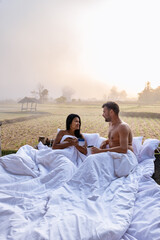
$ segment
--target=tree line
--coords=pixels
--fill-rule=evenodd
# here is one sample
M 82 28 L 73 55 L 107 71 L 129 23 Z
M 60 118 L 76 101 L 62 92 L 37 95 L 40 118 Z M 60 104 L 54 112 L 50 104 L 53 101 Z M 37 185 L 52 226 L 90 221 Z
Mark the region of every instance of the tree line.
M 151 88 L 151 83 L 148 81 L 146 84 L 146 85 L 143 91 L 137 94 L 139 95 L 138 100 L 139 103 L 143 103 L 144 105 L 144 103 L 149 104 L 156 103 L 160 103 L 160 86 L 159 86 L 156 88 L 155 89 Z
M 139 93 L 138 94 L 138 102 L 144 104 L 160 103 L 160 86 L 154 89 L 151 87 L 151 83 L 148 81 L 143 91 Z M 74 102 L 77 100 L 70 97 L 76 92 L 71 88 L 66 86 L 62 89 L 62 96 L 59 97 L 55 99 L 56 104 L 57 103 Z M 107 98 L 106 94 L 104 98 L 116 101 L 126 101 L 127 99 L 127 92 L 126 94 L 125 90 L 121 91 L 118 91 L 116 87 L 112 87 Z M 40 103 L 44 103 L 48 101 L 48 96 L 49 92 L 43 85 L 39 84 L 37 90 L 31 91 L 32 96 L 33 96 L 38 99 Z M 80 100 L 80 99 L 78 100 L 79 102 Z

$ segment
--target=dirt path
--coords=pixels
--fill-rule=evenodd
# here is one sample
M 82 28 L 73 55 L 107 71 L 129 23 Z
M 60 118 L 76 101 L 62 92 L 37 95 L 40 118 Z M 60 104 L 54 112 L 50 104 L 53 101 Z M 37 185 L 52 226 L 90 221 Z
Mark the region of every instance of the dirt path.
M 35 113 L 32 115 L 24 117 L 20 117 L 12 119 L 8 119 L 1 121 L 2 124 L 5 125 L 3 124 L 8 124 L 12 123 L 21 122 L 29 120 L 38 118 L 51 115 L 53 114 L 46 112 L 38 112 L 36 113 Z

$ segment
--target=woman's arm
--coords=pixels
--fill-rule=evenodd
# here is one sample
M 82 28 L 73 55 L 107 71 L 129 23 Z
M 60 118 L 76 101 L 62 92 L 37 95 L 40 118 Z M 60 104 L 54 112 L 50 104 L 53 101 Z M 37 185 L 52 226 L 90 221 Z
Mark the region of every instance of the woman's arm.
M 64 149 L 71 146 L 75 146 L 77 150 L 86 155 L 87 153 L 87 149 L 86 147 L 87 145 L 85 140 L 85 144 L 84 146 L 80 146 L 78 143 L 78 139 L 76 138 L 69 138 L 69 137 L 65 139 L 65 141 L 61 143 L 60 142 L 62 138 L 65 134 L 65 132 L 66 131 L 63 130 L 59 131 L 53 143 L 52 148 L 53 149 Z
M 87 154 L 87 146 L 86 148 L 87 145 L 85 140 L 85 145 L 84 146 L 80 146 L 78 142 L 78 139 L 74 146 L 76 147 L 76 149 L 85 155 Z
M 84 139 L 84 146 L 79 145 L 78 138 L 76 142 L 75 140 L 75 145 L 74 145 L 78 151 L 79 151 L 85 155 L 87 154 L 87 143 L 83 135 L 82 134 L 82 139 Z
M 70 138 L 66 140 L 70 142 L 72 146 L 75 146 L 77 150 L 81 152 L 82 154 L 86 155 L 87 153 L 87 145 L 86 141 L 83 136 L 82 136 L 84 140 L 84 146 L 81 146 L 80 147 L 79 142 L 77 138 Z
M 70 146 L 72 146 L 72 142 L 67 140 L 61 143 L 60 142 L 62 138 L 65 134 L 65 131 L 64 130 L 60 130 L 57 135 L 53 143 L 52 148 L 53 149 L 62 149 L 66 148 Z

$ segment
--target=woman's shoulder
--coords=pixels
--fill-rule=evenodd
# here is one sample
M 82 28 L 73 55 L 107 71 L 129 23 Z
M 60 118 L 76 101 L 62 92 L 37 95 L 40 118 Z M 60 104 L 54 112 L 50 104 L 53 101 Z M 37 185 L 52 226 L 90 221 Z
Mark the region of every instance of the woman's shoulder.
M 85 137 L 81 132 L 81 138 L 85 139 Z
M 62 140 L 60 139 L 64 138 L 62 137 L 66 135 L 66 130 L 59 130 L 57 134 L 56 139 L 58 142 Z
M 67 134 L 67 131 L 65 130 L 59 130 L 58 135 L 63 136 Z

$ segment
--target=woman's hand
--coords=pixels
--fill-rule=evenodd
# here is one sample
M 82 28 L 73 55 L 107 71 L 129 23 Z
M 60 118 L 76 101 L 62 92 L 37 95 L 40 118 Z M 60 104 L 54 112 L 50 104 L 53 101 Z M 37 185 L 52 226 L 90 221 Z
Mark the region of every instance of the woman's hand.
M 77 146 L 78 144 L 78 139 L 76 138 L 66 138 L 65 141 L 69 142 L 71 146 Z
M 77 138 L 67 138 L 66 137 L 65 142 L 68 142 L 70 146 L 75 146 L 77 150 L 86 155 L 87 153 L 86 142 L 84 146 L 80 146 Z

